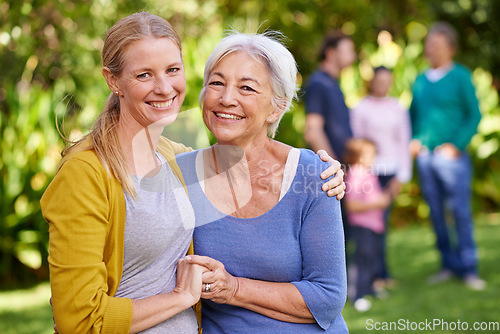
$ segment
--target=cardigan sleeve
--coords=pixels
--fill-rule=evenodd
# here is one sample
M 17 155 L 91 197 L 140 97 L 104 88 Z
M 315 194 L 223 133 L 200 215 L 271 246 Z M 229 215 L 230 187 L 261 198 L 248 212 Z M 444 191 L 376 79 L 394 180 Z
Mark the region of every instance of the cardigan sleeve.
M 109 185 L 106 173 L 95 169 L 89 162 L 74 157 L 64 163 L 42 197 L 41 204 L 43 215 L 49 224 L 49 263 L 53 310 L 54 317 L 59 333 L 128 333 L 132 319 L 132 304 L 130 299 L 109 296 L 108 273 L 105 261 L 110 225 L 112 203 L 109 197 Z
M 302 252 L 302 280 L 293 283 L 301 293 L 304 300 L 319 326 L 325 330 L 340 316 L 346 300 L 347 288 L 344 237 L 340 206 L 340 202 L 334 198 L 330 198 L 320 189 L 323 182 L 318 175 L 310 175 L 305 178 L 305 188 L 312 201 L 304 215 L 299 239 Z M 327 167 L 327 163 L 322 163 L 314 170 L 322 170 Z

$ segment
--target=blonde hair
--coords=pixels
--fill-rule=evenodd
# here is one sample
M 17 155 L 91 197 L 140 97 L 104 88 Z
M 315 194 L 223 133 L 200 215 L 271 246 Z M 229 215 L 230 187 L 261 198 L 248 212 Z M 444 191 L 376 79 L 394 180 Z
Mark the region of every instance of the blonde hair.
M 125 155 L 119 140 L 116 127 L 120 118 L 120 104 L 119 97 L 112 93 L 108 97 L 104 108 L 95 123 L 92 131 L 81 139 L 65 148 L 62 153 L 63 157 L 73 151 L 78 151 L 77 146 L 86 140 L 90 140 L 90 146 L 81 149 L 93 149 L 103 165 L 120 183 L 125 192 L 133 196 L 137 193 L 131 179 Z M 119 76 L 123 69 L 125 61 L 125 52 L 132 43 L 149 37 L 160 38 L 167 38 L 174 42 L 181 51 L 181 42 L 178 35 L 170 24 L 161 17 L 145 12 L 138 12 L 130 15 L 116 22 L 107 32 L 102 52 L 102 66 L 108 68 L 113 75 Z

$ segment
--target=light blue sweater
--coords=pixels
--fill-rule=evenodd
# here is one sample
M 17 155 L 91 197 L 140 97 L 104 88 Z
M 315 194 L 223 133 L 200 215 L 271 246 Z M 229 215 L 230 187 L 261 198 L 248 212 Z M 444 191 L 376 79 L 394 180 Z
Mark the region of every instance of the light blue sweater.
M 222 262 L 229 273 L 235 276 L 267 281 L 293 283 L 301 293 L 316 322 L 312 324 L 298 324 L 278 321 L 246 309 L 204 300 L 202 308 L 202 325 L 204 334 L 221 333 L 348 333 L 347 327 L 341 314 L 346 298 L 346 270 L 344 246 L 344 238 L 339 201 L 334 198 L 330 198 L 320 189 L 324 182 L 319 175 L 329 165 L 320 160 L 312 151 L 301 149 L 299 162 L 294 180 L 285 196 L 270 210 L 259 217 L 245 219 L 228 216 L 217 210 L 209 201 L 199 185 L 195 169 L 196 151 L 177 156 L 177 161 L 182 171 L 196 215 L 196 225 L 194 237 L 195 254 L 212 257 Z

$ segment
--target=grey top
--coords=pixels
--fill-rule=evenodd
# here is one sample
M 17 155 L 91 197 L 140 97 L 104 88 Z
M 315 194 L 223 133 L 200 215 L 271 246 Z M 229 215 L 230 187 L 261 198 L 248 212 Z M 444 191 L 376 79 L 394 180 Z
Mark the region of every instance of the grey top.
M 161 154 L 156 154 L 162 162 L 160 170 L 157 174 L 151 177 L 132 176 L 137 192 L 137 196 L 135 200 L 125 193 L 126 211 L 123 276 L 115 296 L 137 299 L 172 291 L 176 285 L 176 269 L 177 261 L 186 254 L 192 239 L 194 223 L 194 213 L 188 197 L 181 183 L 175 176 L 169 166 Z M 195 334 L 198 330 L 198 324 L 193 310 L 190 308 L 143 332 L 148 334 L 161 333 L 188 333 Z

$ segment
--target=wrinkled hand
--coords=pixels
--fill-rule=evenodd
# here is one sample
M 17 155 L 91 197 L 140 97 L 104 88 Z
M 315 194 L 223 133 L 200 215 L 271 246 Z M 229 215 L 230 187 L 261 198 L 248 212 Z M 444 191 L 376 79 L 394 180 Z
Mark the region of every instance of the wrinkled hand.
M 335 177 L 328 181 L 323 184 L 322 189 L 323 191 L 327 191 L 328 196 L 332 197 L 337 195 L 337 199 L 340 200 L 344 197 L 345 193 L 346 186 L 344 182 L 344 173 L 341 167 L 340 162 L 336 160 L 329 156 L 325 150 L 318 150 L 317 155 L 319 155 L 322 160 L 330 163 L 330 167 L 323 171 L 321 175 L 321 179 L 326 179 L 331 176 L 335 174 Z
M 201 298 L 207 299 L 220 304 L 230 304 L 232 299 L 234 298 L 239 288 L 239 282 L 238 278 L 233 276 L 226 271 L 224 265 L 220 262 L 209 257 L 203 256 L 191 255 L 186 258 L 189 263 L 196 264 L 204 267 L 209 270 L 204 272 L 201 286 Z M 205 292 L 205 284 L 210 283 L 210 292 Z M 197 289 L 200 289 L 199 285 Z
M 190 305 L 193 305 L 198 302 L 201 296 L 200 286 L 202 283 L 202 276 L 204 272 L 208 271 L 205 267 L 195 264 L 188 262 L 186 258 L 181 258 L 177 264 L 177 283 L 176 287 L 173 291 L 182 295 L 186 298 Z

